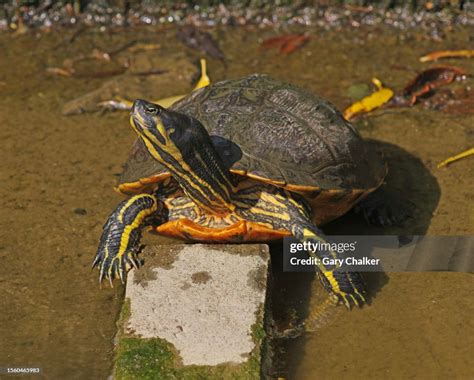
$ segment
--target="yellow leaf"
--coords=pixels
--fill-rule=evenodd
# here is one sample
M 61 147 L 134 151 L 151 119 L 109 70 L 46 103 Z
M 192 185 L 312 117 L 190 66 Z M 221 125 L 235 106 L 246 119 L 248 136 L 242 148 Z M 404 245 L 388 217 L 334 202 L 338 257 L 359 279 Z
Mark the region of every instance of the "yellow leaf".
M 443 51 L 436 51 L 421 57 L 420 57 L 419 61 L 421 62 L 425 62 L 434 61 L 443 58 L 465 58 L 474 57 L 474 50 L 447 50 Z
M 448 158 L 437 165 L 438 168 L 440 168 L 447 165 L 451 163 L 467 157 L 473 155 L 474 155 L 474 148 L 472 148 L 453 156 Z
M 206 61 L 205 59 L 201 59 L 200 61 L 201 69 L 201 76 L 198 82 L 194 88 L 194 90 L 207 86 L 210 84 L 210 79 L 207 74 Z
M 134 102 L 121 97 L 116 97 L 116 99 L 103 102 L 97 104 L 101 107 L 110 109 L 114 109 L 127 110 L 131 108 Z M 211 83 L 210 79 L 207 74 L 206 62 L 205 58 L 200 60 L 201 70 L 201 74 L 200 78 L 193 91 L 206 86 Z M 167 108 L 171 106 L 178 101 L 184 98 L 187 95 L 176 95 L 174 96 L 152 101 L 155 103 L 165 108 Z
M 362 113 L 366 113 L 371 111 L 381 106 L 389 101 L 393 97 L 394 93 L 391 89 L 383 87 L 381 82 L 378 78 L 373 78 L 372 81 L 378 90 L 370 95 L 356 102 L 349 107 L 344 111 L 344 116 L 348 121 L 356 115 Z
M 194 88 L 193 91 L 209 85 L 210 83 L 210 79 L 207 74 L 206 62 L 205 58 L 200 60 L 201 70 L 201 74 L 200 78 L 198 82 Z M 167 108 L 171 106 L 178 101 L 184 98 L 187 95 L 177 95 L 170 97 L 166 98 L 155 101 L 155 103 L 156 103 L 165 108 Z

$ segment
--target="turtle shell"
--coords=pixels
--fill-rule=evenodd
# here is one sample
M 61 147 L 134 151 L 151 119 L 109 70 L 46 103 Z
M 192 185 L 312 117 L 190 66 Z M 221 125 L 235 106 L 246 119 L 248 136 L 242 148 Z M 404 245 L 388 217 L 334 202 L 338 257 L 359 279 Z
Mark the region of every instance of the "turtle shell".
M 333 201 L 350 193 L 352 205 L 359 196 L 378 188 L 387 172 L 383 160 L 331 103 L 300 88 L 260 74 L 255 74 L 242 79 L 222 81 L 195 91 L 182 100 L 174 104 L 171 109 L 191 116 L 199 120 L 209 132 L 217 151 L 230 170 L 235 173 L 286 188 L 312 198 L 324 192 Z M 135 143 L 120 180 L 119 191 L 129 194 L 144 191 L 147 184 L 159 181 L 170 176 L 169 172 L 149 154 L 139 138 Z

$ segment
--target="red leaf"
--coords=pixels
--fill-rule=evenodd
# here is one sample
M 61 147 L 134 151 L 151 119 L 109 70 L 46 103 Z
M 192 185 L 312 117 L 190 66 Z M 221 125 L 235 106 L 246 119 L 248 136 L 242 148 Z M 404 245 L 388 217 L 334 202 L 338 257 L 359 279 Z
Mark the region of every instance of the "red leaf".
M 280 53 L 284 54 L 288 54 L 292 52 L 302 45 L 305 42 L 309 39 L 309 36 L 305 34 L 297 34 L 293 35 L 283 35 L 275 37 L 270 38 L 262 42 L 261 47 L 266 49 L 273 48 L 278 48 Z
M 465 71 L 457 67 L 443 66 L 428 69 L 419 74 L 406 86 L 403 92 L 403 96 L 410 99 L 411 104 L 414 104 L 418 98 L 443 85 L 453 82 L 457 77 L 465 74 Z

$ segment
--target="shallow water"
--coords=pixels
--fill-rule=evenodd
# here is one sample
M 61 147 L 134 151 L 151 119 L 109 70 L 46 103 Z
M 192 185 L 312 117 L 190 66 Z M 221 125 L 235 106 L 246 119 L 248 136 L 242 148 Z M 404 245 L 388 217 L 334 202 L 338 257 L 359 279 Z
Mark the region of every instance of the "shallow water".
M 90 267 L 105 218 L 121 198 L 112 191 L 134 138 L 126 113 L 89 114 L 66 117 L 60 112 L 66 102 L 97 88 L 111 78 L 87 79 L 56 77 L 44 73 L 47 66 L 60 66 L 63 59 L 89 52 L 93 47 L 112 48 L 134 39 L 161 43 L 158 54 L 165 55 L 172 63 L 174 55 L 194 62 L 200 55 L 182 46 L 175 39 L 175 31 L 144 28 L 115 33 L 87 31 L 70 44 L 58 46 L 67 33 L 31 34 L 16 37 L 0 34 L 0 127 L 1 150 L 0 287 L 3 294 L 0 318 L 0 366 L 41 366 L 45 378 L 106 378 L 110 372 L 116 319 L 123 295 L 123 286 L 98 288 L 96 272 L 91 273 Z M 283 363 L 277 373 L 290 379 L 360 378 L 472 378 L 474 348 L 472 291 L 474 283 L 472 274 L 442 273 L 390 273 L 366 276 L 373 293 L 371 306 L 349 312 L 341 308 L 324 308 L 325 293 L 309 276 L 286 274 L 277 276 L 277 298 L 282 295 L 285 303 L 274 306 L 284 319 L 285 310 L 294 309 L 314 319 L 314 331 L 284 345 Z M 261 39 L 275 35 L 273 30 L 228 28 L 214 31 L 227 58 L 227 69 L 220 62 L 208 59 L 210 75 L 214 81 L 263 72 L 304 87 L 329 99 L 341 109 L 351 103 L 347 90 L 352 84 L 367 83 L 375 75 L 391 87 L 400 88 L 420 70 L 428 66 L 418 62 L 418 57 L 432 50 L 469 47 L 472 42 L 473 28 L 448 29 L 444 41 L 434 42 L 415 30 L 401 38 L 400 33 L 383 27 L 372 29 L 321 32 L 315 29 L 305 30 L 313 36 L 307 45 L 288 56 L 258 49 Z M 417 106 L 411 109 L 378 111 L 355 124 L 365 136 L 389 144 L 391 170 L 387 183 L 416 205 L 415 217 L 403 228 L 383 229 L 366 227 L 359 217 L 348 215 L 326 227 L 328 233 L 408 233 L 440 235 L 468 235 L 473 233 L 473 158 L 458 162 L 446 169 L 437 169 L 436 164 L 447 157 L 473 146 L 474 139 L 474 116 L 452 116 Z M 154 96 L 159 98 L 189 91 L 193 83 L 177 77 L 172 86 L 157 86 Z M 459 60 L 452 63 L 474 73 L 474 60 Z M 146 242 L 164 241 L 147 235 Z M 90 63 L 92 70 L 102 68 L 101 64 Z M 275 257 L 274 271 L 280 271 Z

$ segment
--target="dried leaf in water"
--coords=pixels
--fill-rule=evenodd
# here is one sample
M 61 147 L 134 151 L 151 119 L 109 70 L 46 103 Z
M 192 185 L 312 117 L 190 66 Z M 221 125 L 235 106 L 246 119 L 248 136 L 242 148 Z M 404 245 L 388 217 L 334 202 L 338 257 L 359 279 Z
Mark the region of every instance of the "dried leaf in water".
M 347 92 L 347 95 L 354 101 L 358 99 L 362 99 L 364 97 L 369 95 L 371 91 L 368 84 L 366 83 L 359 83 L 361 84 L 357 84 L 350 86 Z
M 370 95 L 363 98 L 359 101 L 355 102 L 344 111 L 344 117 L 349 120 L 357 115 L 361 113 L 366 113 L 370 112 L 375 109 L 380 107 L 386 103 L 392 98 L 394 94 L 393 90 L 382 86 L 381 82 L 376 77 L 372 80 L 378 89 L 378 90 Z
M 429 93 L 435 89 L 452 82 L 459 76 L 465 75 L 465 71 L 457 67 L 445 66 L 440 67 L 436 67 L 428 69 L 417 75 L 403 90 L 402 96 L 409 101 L 409 105 L 415 104 L 418 98 Z
M 74 69 L 70 68 L 50 67 L 45 69 L 47 73 L 59 76 L 70 77 L 74 74 Z
M 261 47 L 266 49 L 273 48 L 278 48 L 280 53 L 285 54 L 289 54 L 296 50 L 298 47 L 302 46 L 305 42 L 309 40 L 309 35 L 305 34 L 297 34 L 293 35 L 284 35 L 270 38 L 262 42 Z
M 467 157 L 474 155 L 474 148 L 472 148 L 453 156 L 448 158 L 437 165 L 438 168 L 440 168 L 454 162 Z
M 134 102 L 121 97 L 116 97 L 115 99 L 104 101 L 97 104 L 100 108 L 107 110 L 130 110 Z M 205 58 L 200 60 L 201 75 L 199 80 L 193 89 L 193 91 L 209 85 L 212 82 L 207 74 L 207 64 Z M 163 98 L 158 100 L 154 100 L 153 102 L 165 108 L 167 108 L 171 106 L 175 103 L 184 98 L 187 95 L 176 95 L 171 97 Z
M 218 44 L 210 34 L 202 31 L 191 25 L 187 25 L 178 30 L 177 34 L 177 38 L 187 46 L 190 48 L 199 50 L 204 53 L 207 54 L 213 58 L 223 61 L 226 59 L 223 53 Z
M 205 59 L 200 59 L 200 69 L 201 73 L 200 78 L 193 90 L 193 91 L 209 85 L 211 82 L 209 77 L 207 73 L 207 63 Z
M 419 58 L 420 62 L 426 62 L 435 61 L 439 59 L 446 58 L 467 58 L 474 57 L 474 50 L 446 50 L 442 51 L 435 51 L 428 54 Z
M 309 38 L 309 36 L 305 35 L 300 35 L 287 41 L 285 44 L 280 47 L 279 52 L 285 54 L 289 54 L 291 53 L 304 44 Z
M 266 49 L 275 48 L 279 48 L 286 43 L 292 38 L 295 36 L 293 35 L 284 35 L 280 36 L 274 37 L 264 40 L 261 44 L 261 47 Z
M 160 44 L 142 43 L 138 43 L 128 48 L 128 50 L 129 52 L 134 53 L 141 51 L 146 51 L 157 50 L 161 48 Z

